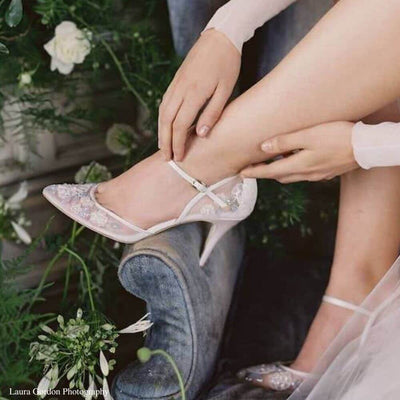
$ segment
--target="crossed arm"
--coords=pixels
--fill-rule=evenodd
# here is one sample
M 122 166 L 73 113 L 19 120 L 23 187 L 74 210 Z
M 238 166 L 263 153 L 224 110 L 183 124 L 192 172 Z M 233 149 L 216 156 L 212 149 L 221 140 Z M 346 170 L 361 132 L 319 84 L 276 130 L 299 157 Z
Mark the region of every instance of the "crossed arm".
M 383 106 L 400 94 L 400 70 L 399 49 L 395 46 L 399 33 L 397 17 L 400 6 L 399 0 L 389 0 L 383 3 L 375 0 L 366 3 L 361 0 L 342 0 L 338 6 L 325 18 L 313 30 L 272 73 L 273 79 L 265 78 L 247 93 L 236 104 L 242 104 L 244 109 L 252 104 L 252 114 L 256 121 L 247 125 L 250 130 L 259 129 L 263 123 L 268 126 L 265 138 L 275 136 L 270 132 L 277 119 L 276 115 L 263 118 L 259 103 L 271 101 L 271 93 L 278 89 L 274 101 L 282 101 L 283 90 L 293 91 L 295 98 L 286 101 L 300 101 L 297 107 L 282 107 L 305 113 L 297 119 L 304 122 L 303 128 L 326 120 L 330 125 L 311 128 L 290 137 L 298 139 L 295 145 L 292 139 L 291 145 L 302 149 L 312 144 L 312 138 L 316 139 L 313 152 L 308 152 L 308 157 L 322 146 L 315 146 L 316 142 L 328 143 L 327 137 L 332 138 L 336 133 L 336 138 L 331 144 L 343 157 L 330 157 L 333 162 L 338 161 L 340 168 L 357 168 L 351 148 L 352 122 L 331 122 L 338 118 L 352 120 Z M 240 63 L 239 52 L 224 35 L 214 30 L 205 32 L 193 49 L 199 56 L 194 63 L 190 53 L 180 72 L 184 72 L 182 81 L 191 81 L 191 71 L 201 65 L 200 81 L 210 81 L 205 77 L 213 77 L 219 68 L 207 69 L 211 65 L 215 67 L 215 60 L 222 60 L 224 67 L 230 69 L 235 59 Z M 173 154 L 177 161 L 183 157 L 186 132 L 182 119 L 171 113 L 165 118 L 169 98 L 175 98 L 175 93 L 171 91 L 164 101 L 160 111 L 160 146 L 168 158 Z M 224 95 L 220 101 L 215 101 L 213 96 L 201 117 L 197 126 L 198 134 L 204 134 L 203 114 L 210 108 L 213 119 L 211 125 L 217 120 L 226 101 L 228 91 L 225 84 Z M 276 134 L 281 134 L 297 128 L 303 127 L 301 123 L 293 124 L 285 122 L 286 130 L 276 126 Z M 179 108 L 179 115 L 185 115 L 181 111 L 191 109 L 195 117 L 200 107 L 188 102 L 188 107 Z M 238 130 L 246 131 L 245 121 L 232 118 Z M 303 151 L 293 157 L 300 168 L 299 162 L 307 160 Z M 216 36 L 221 40 L 213 52 L 201 52 L 206 48 L 217 43 Z M 276 85 L 278 75 L 285 77 L 285 82 Z M 228 79 L 231 86 L 237 77 L 236 73 Z M 307 143 L 297 143 L 301 137 L 307 137 Z M 226 74 L 220 72 L 220 82 L 226 78 Z M 303 101 L 298 96 L 304 86 Z M 273 110 L 277 107 L 267 104 L 265 108 Z M 173 121 L 169 130 L 164 122 Z M 319 177 L 329 178 L 329 171 Z M 240 114 L 244 115 L 237 107 L 233 107 Z M 200 93 L 205 93 L 200 83 Z M 283 114 L 282 118 L 293 118 Z M 275 140 L 283 143 L 284 138 Z M 325 60 L 320 54 L 326 55 Z M 229 114 L 224 120 L 229 119 Z M 277 177 L 273 175 L 265 177 Z

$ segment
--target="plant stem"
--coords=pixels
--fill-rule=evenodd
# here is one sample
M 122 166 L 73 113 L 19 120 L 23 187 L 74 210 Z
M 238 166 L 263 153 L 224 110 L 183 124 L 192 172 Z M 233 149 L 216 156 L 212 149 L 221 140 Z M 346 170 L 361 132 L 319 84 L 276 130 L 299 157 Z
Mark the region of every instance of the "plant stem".
M 178 380 L 181 393 L 181 400 L 186 400 L 186 394 L 183 380 L 180 372 L 174 360 L 168 353 L 163 350 L 159 349 L 155 350 L 152 350 L 151 353 L 153 355 L 160 355 L 164 356 L 171 365 L 176 375 Z
M 95 236 L 92 242 L 89 253 L 88 258 L 90 260 L 92 260 L 94 254 L 99 238 L 99 234 L 95 234 Z
M 72 256 L 70 255 L 69 254 L 68 259 L 65 280 L 63 291 L 62 302 L 63 304 L 66 300 L 67 294 L 69 287 L 70 278 L 71 272 L 71 266 Z M 75 220 L 73 223 L 70 241 L 71 246 L 74 246 L 76 234 L 77 227 L 77 223 Z
M 141 104 L 143 106 L 147 108 L 147 104 L 146 103 L 138 92 L 133 86 L 130 82 L 126 75 L 121 63 L 109 44 L 103 39 L 99 39 L 102 44 L 106 49 L 113 60 L 118 70 L 123 81 L 128 89 L 137 99 Z
M 64 250 L 76 258 L 80 263 L 84 271 L 87 283 L 87 286 L 90 303 L 92 311 L 95 312 L 96 310 L 96 306 L 95 308 L 92 292 L 92 284 L 89 271 L 87 266 L 83 259 L 76 253 L 68 248 Z
M 28 312 L 32 307 L 33 305 L 37 300 L 44 286 L 48 276 L 55 264 L 61 257 L 66 250 L 69 244 L 70 244 L 71 238 L 69 238 L 67 242 L 62 246 L 59 249 L 56 255 L 51 259 L 42 276 L 42 278 L 40 282 L 35 291 L 35 293 L 31 300 L 31 301 L 28 307 Z M 75 235 L 75 239 L 84 229 L 83 225 L 81 227 L 77 229 Z
M 120 61 L 115 53 L 111 47 L 107 42 L 107 41 L 100 37 L 100 42 L 105 48 L 111 57 L 115 64 L 120 74 L 121 78 L 130 92 L 135 96 L 141 105 L 147 108 L 147 104 L 146 103 L 139 93 L 133 86 L 128 79 Z M 91 26 L 83 19 L 77 15 L 73 12 L 71 12 L 71 15 L 78 20 L 90 30 L 95 33 L 97 33 L 95 29 Z

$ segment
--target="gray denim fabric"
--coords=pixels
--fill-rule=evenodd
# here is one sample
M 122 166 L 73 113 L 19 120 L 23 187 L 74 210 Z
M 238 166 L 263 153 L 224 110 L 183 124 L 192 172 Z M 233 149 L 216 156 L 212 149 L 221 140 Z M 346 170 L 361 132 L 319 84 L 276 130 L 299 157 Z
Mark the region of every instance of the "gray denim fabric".
M 145 300 L 154 323 L 145 340 L 145 346 L 154 349 L 163 349 L 173 357 L 181 372 L 186 386 L 188 400 L 195 398 L 206 385 L 213 373 L 224 328 L 243 254 L 244 235 L 240 227 L 233 229 L 224 236 L 214 250 L 205 266 L 199 268 L 199 255 L 203 240 L 204 227 L 200 224 L 183 225 L 142 241 L 130 247 L 119 268 L 119 278 L 125 289 L 134 295 Z M 116 377 L 113 383 L 113 395 L 115 400 L 142 399 L 180 399 L 177 379 L 171 367 L 162 356 L 155 356 L 146 365 L 136 361 L 131 364 Z
M 226 2 L 226 0 L 168 0 L 168 4 L 169 14 L 174 45 L 177 54 L 184 57 L 197 39 L 211 17 L 218 8 Z

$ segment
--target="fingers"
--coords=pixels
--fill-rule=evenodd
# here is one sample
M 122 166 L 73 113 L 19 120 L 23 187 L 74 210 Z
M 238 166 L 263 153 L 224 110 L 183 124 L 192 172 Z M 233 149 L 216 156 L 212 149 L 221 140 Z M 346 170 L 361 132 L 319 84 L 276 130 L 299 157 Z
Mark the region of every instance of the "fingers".
M 262 163 L 254 165 L 255 166 L 248 167 L 241 172 L 242 176 L 250 178 L 274 179 L 280 182 L 286 178 L 293 175 L 301 174 L 304 167 L 304 158 L 305 160 L 304 150 L 289 157 L 273 162 L 269 164 Z
M 183 100 L 182 96 L 172 96 L 173 89 L 169 88 L 165 94 L 162 102 L 159 109 L 158 128 L 158 146 L 163 153 L 166 159 L 169 160 L 172 158 L 172 124 L 175 119 L 178 112 L 182 104 Z
M 174 158 L 176 161 L 180 161 L 184 158 L 186 140 L 189 132 L 189 129 L 196 117 L 199 110 L 205 102 L 198 100 L 191 99 L 193 100 L 188 99 L 183 102 L 172 124 L 172 149 Z
M 216 89 L 208 104 L 204 110 L 201 114 L 198 120 L 196 127 L 196 133 L 201 137 L 205 137 L 215 124 L 218 120 L 230 95 L 230 91 L 220 84 Z
M 296 150 L 303 149 L 305 148 L 307 136 L 304 131 L 298 131 L 300 132 L 291 133 L 277 136 L 267 140 L 262 143 L 261 148 L 264 152 L 271 154 L 281 154 Z

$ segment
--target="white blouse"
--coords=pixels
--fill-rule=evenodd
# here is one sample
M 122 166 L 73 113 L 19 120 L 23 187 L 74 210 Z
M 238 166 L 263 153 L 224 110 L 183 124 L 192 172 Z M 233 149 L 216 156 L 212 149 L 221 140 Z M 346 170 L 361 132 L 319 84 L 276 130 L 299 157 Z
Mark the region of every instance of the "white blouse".
M 214 28 L 227 36 L 241 54 L 243 44 L 253 36 L 256 29 L 285 9 L 297 0 L 231 0 L 218 9 L 207 25 L 203 32 L 209 29 Z M 383 167 L 400 165 L 400 123 L 386 122 L 375 125 L 369 125 L 359 122 L 354 125 L 352 136 L 352 142 L 355 159 L 362 168 L 367 169 L 375 167 Z M 400 113 L 400 102 L 398 102 L 399 106 Z

